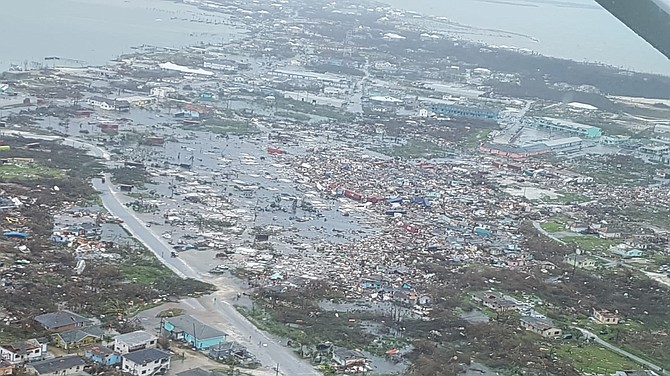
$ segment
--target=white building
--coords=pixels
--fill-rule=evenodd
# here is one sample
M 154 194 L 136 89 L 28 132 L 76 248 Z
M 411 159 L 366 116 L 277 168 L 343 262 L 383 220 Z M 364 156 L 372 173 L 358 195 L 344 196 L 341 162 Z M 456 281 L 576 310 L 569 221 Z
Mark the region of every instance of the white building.
M 137 376 L 150 376 L 159 372 L 164 374 L 170 367 L 170 354 L 164 351 L 152 348 L 127 353 L 122 356 L 122 371 Z
M 657 124 L 656 126 L 655 124 L 654 131 L 656 133 L 670 133 L 670 125 L 661 124 Z
M 143 330 L 133 332 L 119 335 L 115 337 L 113 350 L 121 354 L 126 354 L 130 352 L 151 348 L 156 348 L 158 339 L 158 337 Z
M 203 65 L 204 67 L 209 69 L 227 72 L 237 72 L 237 64 L 235 61 L 225 60 L 219 60 L 217 61 L 205 61 Z
M 155 87 L 150 89 L 150 95 L 153 97 L 164 98 L 168 96 L 169 94 L 177 92 L 176 91 L 176 89 L 169 87 Z
M 98 107 L 104 110 L 114 110 L 116 107 L 114 103 L 115 101 L 111 99 L 104 98 L 102 97 L 95 96 L 88 99 L 87 103 L 93 106 Z
M 13 363 L 17 363 L 30 362 L 44 359 L 47 354 L 47 343 L 41 343 L 35 339 L 30 339 L 25 341 L 21 341 L 10 344 L 0 346 L 0 360 L 4 360 Z

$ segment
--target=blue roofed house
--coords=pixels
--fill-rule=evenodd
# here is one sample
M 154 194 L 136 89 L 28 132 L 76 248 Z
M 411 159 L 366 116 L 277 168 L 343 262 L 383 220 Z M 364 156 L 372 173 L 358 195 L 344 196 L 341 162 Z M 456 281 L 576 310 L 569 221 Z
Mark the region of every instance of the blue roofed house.
M 181 315 L 164 319 L 162 328 L 168 332 L 173 339 L 183 341 L 189 344 L 198 350 L 210 348 L 224 342 L 227 334 L 215 328 L 211 327 L 188 315 Z
M 87 349 L 84 354 L 85 358 L 86 358 L 98 364 L 108 366 L 112 366 L 121 363 L 121 355 L 109 348 L 104 346 L 99 346 L 95 345 L 97 346 L 92 346 Z
M 618 255 L 624 258 L 636 258 L 643 257 L 644 255 L 643 251 L 629 246 L 625 244 L 621 244 L 610 248 L 610 252 Z

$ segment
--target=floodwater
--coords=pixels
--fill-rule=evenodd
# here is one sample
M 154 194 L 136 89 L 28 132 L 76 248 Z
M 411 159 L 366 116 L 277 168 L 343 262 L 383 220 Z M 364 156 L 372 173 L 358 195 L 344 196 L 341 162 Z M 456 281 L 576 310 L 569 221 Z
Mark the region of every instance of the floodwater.
M 84 65 L 102 65 L 122 54 L 134 52 L 131 47 L 142 45 L 175 48 L 202 43 L 226 43 L 241 32 L 230 25 L 224 15 L 205 11 L 189 5 L 160 0 L 20 0 L 16 1 L 2 1 L 0 8 L 3 17 L 0 26 L 0 71 L 7 70 L 13 64 L 30 69 L 45 63 L 44 57 L 51 56 L 60 57 L 59 65 L 79 66 Z
M 670 61 L 659 52 L 592 0 L 427 0 L 380 0 L 393 7 L 438 17 L 446 17 L 452 22 L 476 28 L 455 33 L 458 37 L 495 45 L 502 45 L 530 49 L 544 55 L 580 61 L 602 63 L 636 71 L 655 73 L 670 75 Z

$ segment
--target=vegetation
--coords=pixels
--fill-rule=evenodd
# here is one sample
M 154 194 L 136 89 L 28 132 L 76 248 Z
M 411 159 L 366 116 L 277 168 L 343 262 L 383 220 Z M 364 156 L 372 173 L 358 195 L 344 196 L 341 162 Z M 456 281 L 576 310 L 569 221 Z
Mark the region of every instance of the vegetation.
M 560 346 L 555 350 L 558 357 L 570 362 L 574 368 L 584 373 L 601 374 L 609 374 L 621 370 L 631 370 L 640 368 L 637 364 L 603 347 L 593 344 L 571 343 L 567 343 Z
M 144 187 L 146 183 L 151 183 L 150 176 L 144 168 L 140 167 L 119 167 L 111 170 L 112 174 L 112 181 L 116 184 L 126 185 L 130 185 L 140 189 Z
M 593 200 L 588 196 L 576 193 L 561 191 L 563 192 L 557 192 L 557 196 L 552 198 L 553 197 L 546 196 L 542 197 L 541 201 L 545 202 L 554 203 L 561 203 L 565 204 L 576 203 L 582 203 L 587 202 Z
M 7 228 L 16 228 L 30 235 L 20 242 L 31 250 L 29 254 L 18 253 L 15 241 L 0 241 L 0 257 L 7 265 L 20 258 L 31 262 L 22 266 L 21 272 L 2 275 L 13 281 L 14 290 L 0 288 L 0 299 L 8 317 L 19 317 L 0 331 L 0 339 L 10 340 L 44 335 L 31 319 L 36 315 L 64 306 L 81 314 L 112 319 L 114 325 L 119 324 L 118 315 L 125 317 L 164 299 L 168 296 L 185 296 L 211 291 L 213 286 L 192 280 L 183 280 L 161 265 L 148 251 L 141 247 L 122 247 L 108 248 L 107 252 L 121 255 L 121 261 L 104 261 L 88 262 L 82 275 L 75 272 L 76 260 L 71 249 L 55 245 L 49 240 L 54 227 L 53 216 L 71 204 L 84 204 L 95 200 L 96 194 L 88 181 L 102 170 L 102 166 L 84 151 L 49 142 L 40 142 L 40 148 L 25 148 L 26 140 L 9 138 L 5 141 L 12 146 L 13 157 L 35 158 L 36 165 L 58 170 L 61 174 L 37 178 L 33 180 L 3 179 L 2 188 L 6 195 L 17 197 L 25 196 L 34 201 L 12 212 L 12 219 L 3 219 L 3 225 Z M 123 330 L 132 329 L 124 326 Z
M 608 239 L 602 239 L 594 235 L 581 235 L 577 236 L 562 237 L 561 240 L 567 243 L 572 243 L 577 247 L 582 250 L 589 251 L 604 251 L 617 244 L 619 244 L 619 241 Z
M 566 226 L 564 223 L 558 222 L 554 220 L 550 220 L 544 222 L 540 225 L 542 229 L 550 233 L 561 232 L 566 230 Z
M 276 111 L 274 115 L 278 117 L 283 117 L 305 122 L 311 120 L 311 117 L 307 115 L 301 113 L 286 111 Z
M 431 158 L 445 157 L 448 153 L 444 148 L 434 142 L 428 141 L 408 141 L 407 143 L 399 146 L 393 146 L 385 148 L 374 148 L 373 150 L 391 157 L 403 158 L 404 159 Z
M 16 164 L 6 164 L 0 165 L 0 178 L 4 179 L 19 180 L 33 180 L 43 178 L 54 178 L 56 179 L 64 177 L 64 171 L 57 169 L 51 168 L 35 163 L 28 163 L 20 162 Z

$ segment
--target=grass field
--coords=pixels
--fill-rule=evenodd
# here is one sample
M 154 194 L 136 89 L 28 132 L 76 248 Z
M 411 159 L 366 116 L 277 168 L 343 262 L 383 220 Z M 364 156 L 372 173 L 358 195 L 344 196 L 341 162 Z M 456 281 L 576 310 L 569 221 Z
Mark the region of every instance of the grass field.
M 407 159 L 442 157 L 446 155 L 447 151 L 439 145 L 432 142 L 424 141 L 410 141 L 403 145 L 374 149 L 374 151 L 393 157 L 397 157 Z
M 10 164 L 0 165 L 0 178 L 18 180 L 31 180 L 43 178 L 54 178 L 59 179 L 65 176 L 64 171 L 59 169 L 51 168 L 35 163 L 28 163 L 24 164 L 16 164 L 18 165 Z
M 633 362 L 617 354 L 597 345 L 584 345 L 580 346 L 571 343 L 560 346 L 557 350 L 557 355 L 562 358 L 570 362 L 576 369 L 585 373 L 598 374 L 609 374 L 621 370 L 633 370 L 641 368 Z
M 619 242 L 615 240 L 605 239 L 601 239 L 595 236 L 587 235 L 582 236 L 576 236 L 564 237 L 560 239 L 567 243 L 573 243 L 581 249 L 587 251 L 599 251 L 608 250 L 612 246 L 618 244 Z
M 544 222 L 540 225 L 542 229 L 550 233 L 552 233 L 561 232 L 566 230 L 566 228 L 565 224 L 553 220 L 549 220 L 549 221 Z
M 152 285 L 159 281 L 173 277 L 173 273 L 166 267 L 162 265 L 156 260 L 144 260 L 131 263 L 127 263 L 121 266 L 121 272 L 123 276 L 132 281 L 144 285 Z

